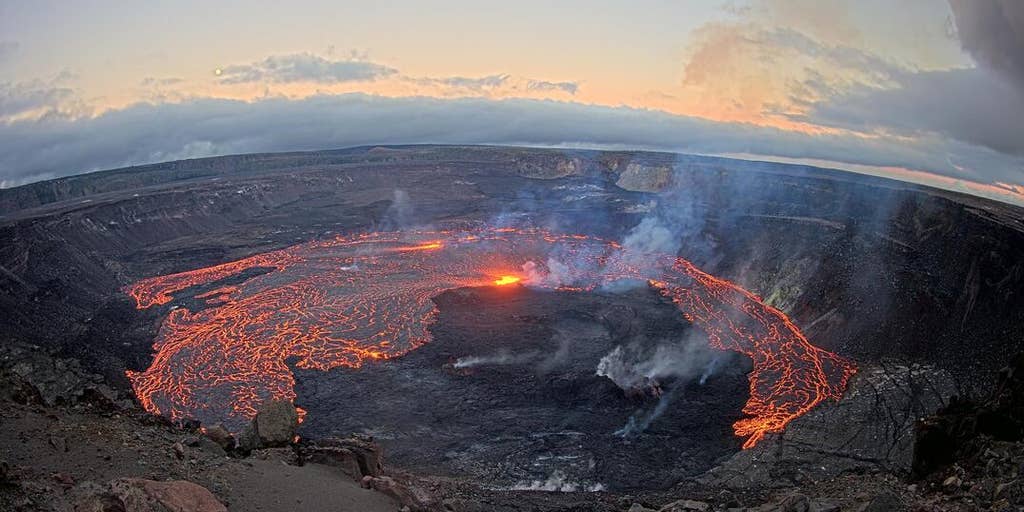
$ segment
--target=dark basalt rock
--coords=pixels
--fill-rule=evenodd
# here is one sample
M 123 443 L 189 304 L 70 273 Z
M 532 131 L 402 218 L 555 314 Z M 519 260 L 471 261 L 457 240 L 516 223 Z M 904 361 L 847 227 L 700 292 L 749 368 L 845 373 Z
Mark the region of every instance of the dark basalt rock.
M 220 424 L 216 424 L 204 429 L 203 432 L 207 438 L 213 441 L 223 449 L 227 451 L 233 449 L 235 445 L 235 440 L 231 433 Z
M 76 359 L 57 357 L 41 347 L 16 343 L 0 344 L 0 372 L 4 377 L 5 385 L 2 390 L 6 397 L 21 403 L 40 403 L 47 406 L 66 405 L 74 405 L 82 402 L 114 408 L 131 406 L 130 402 L 122 399 L 117 391 L 109 387 L 101 376 L 88 371 Z
M 250 422 L 237 436 L 236 447 L 237 451 L 243 455 L 247 455 L 260 446 L 258 434 L 257 436 L 254 422 Z
M 346 438 L 329 437 L 305 445 L 300 448 L 301 461 L 305 462 L 323 464 L 338 467 L 347 475 L 357 481 L 361 480 L 365 477 L 377 477 L 382 476 L 384 472 L 382 447 L 369 437 L 356 435 Z
M 272 401 L 261 407 L 253 422 L 260 445 L 266 447 L 286 446 L 294 440 L 298 424 L 298 414 L 293 403 L 286 401 Z
M 919 478 L 926 477 L 938 469 L 950 464 L 957 460 L 973 456 L 983 449 L 986 438 L 1002 441 L 1016 442 L 1024 439 L 1024 354 L 1018 354 L 1009 365 L 1001 370 L 996 384 L 990 396 L 981 401 L 956 398 L 946 407 L 918 422 L 914 452 L 913 475 Z

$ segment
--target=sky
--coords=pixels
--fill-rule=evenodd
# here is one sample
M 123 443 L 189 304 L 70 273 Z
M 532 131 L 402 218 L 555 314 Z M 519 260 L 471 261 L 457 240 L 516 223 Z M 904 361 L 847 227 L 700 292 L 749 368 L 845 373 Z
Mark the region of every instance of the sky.
M 180 1 L 172 2 L 0 0 L 0 188 L 108 168 L 176 159 L 251 152 L 326 149 L 368 144 L 429 143 L 487 143 L 566 147 L 653 149 L 805 163 L 894 177 L 1024 204 L 1024 2 L 1013 0 L 881 0 L 835 1 L 798 0 L 474 1 Z

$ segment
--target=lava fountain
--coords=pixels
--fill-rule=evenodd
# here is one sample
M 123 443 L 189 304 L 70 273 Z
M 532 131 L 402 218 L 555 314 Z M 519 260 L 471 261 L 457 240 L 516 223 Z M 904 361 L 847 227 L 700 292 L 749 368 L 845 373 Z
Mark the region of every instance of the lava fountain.
M 438 312 L 431 299 L 449 289 L 471 286 L 505 286 L 520 282 L 558 292 L 590 290 L 621 280 L 645 280 L 677 306 L 685 318 L 706 332 L 714 348 L 739 352 L 751 358 L 750 396 L 742 411 L 748 416 L 733 424 L 736 435 L 746 437 L 744 448 L 752 447 L 768 433 L 781 431 L 787 423 L 825 400 L 840 398 L 856 368 L 850 361 L 812 345 L 787 316 L 739 286 L 703 272 L 687 260 L 671 255 L 645 256 L 639 264 L 616 242 L 575 234 L 559 234 L 537 229 L 485 229 L 457 231 L 377 232 L 305 243 L 223 264 L 180 273 L 144 279 L 125 288 L 140 309 L 171 303 L 177 295 L 189 294 L 207 306 L 194 312 L 184 308 L 170 309 L 154 344 L 155 356 L 147 371 L 127 373 L 138 399 L 148 411 L 177 419 L 191 417 L 206 423 L 224 422 L 231 429 L 255 415 L 258 404 L 269 399 L 294 399 L 294 378 L 286 360 L 299 368 L 323 370 L 400 356 L 432 340 L 428 329 Z M 544 263 L 554 254 L 560 263 L 558 279 L 520 277 L 524 266 L 554 274 Z M 271 270 L 234 286 L 217 286 L 218 282 L 253 267 Z

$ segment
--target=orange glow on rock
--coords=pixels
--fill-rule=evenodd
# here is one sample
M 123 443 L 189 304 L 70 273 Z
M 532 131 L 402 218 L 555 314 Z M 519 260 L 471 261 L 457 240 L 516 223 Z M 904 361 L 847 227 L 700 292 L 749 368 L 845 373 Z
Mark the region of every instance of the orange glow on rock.
M 674 303 L 684 317 L 706 333 L 712 347 L 742 353 L 753 360 L 753 371 L 748 375 L 750 396 L 742 411 L 748 416 L 733 424 L 736 435 L 744 437 L 746 449 L 827 399 L 840 399 L 856 369 L 851 361 L 812 345 L 786 315 L 737 285 L 703 272 L 687 260 L 670 255 L 655 256 L 641 269 L 622 256 L 622 248 L 615 242 L 579 234 L 558 234 L 538 229 L 482 228 L 462 231 L 378 232 L 310 242 L 210 267 L 140 280 L 124 289 L 141 309 L 170 303 L 190 287 L 205 286 L 211 290 L 193 297 L 206 300 L 208 307 L 194 313 L 185 308 L 169 309 L 155 342 L 153 362 L 144 372 L 126 372 L 138 399 L 148 411 L 176 419 L 195 418 L 206 424 L 223 423 L 230 429 L 240 427 L 265 400 L 294 400 L 294 379 L 288 361 L 299 368 L 325 371 L 340 366 L 356 368 L 366 363 L 401 356 L 432 340 L 429 328 L 438 313 L 432 298 L 449 289 L 480 285 L 490 269 L 521 268 L 526 262 L 545 262 L 554 253 L 574 272 L 572 282 L 534 283 L 537 287 L 566 292 L 591 290 L 622 279 L 641 279 Z M 240 284 L 218 287 L 217 282 L 251 268 L 271 269 Z M 515 275 L 500 275 L 492 284 L 505 285 L 519 281 Z

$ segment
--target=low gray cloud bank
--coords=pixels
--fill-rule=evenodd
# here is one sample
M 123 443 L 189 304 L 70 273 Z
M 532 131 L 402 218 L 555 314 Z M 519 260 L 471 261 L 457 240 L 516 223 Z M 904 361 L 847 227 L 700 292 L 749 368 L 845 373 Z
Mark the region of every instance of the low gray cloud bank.
M 271 98 L 250 102 L 221 99 L 197 99 L 179 103 L 139 104 L 93 117 L 71 118 L 57 116 L 0 124 L 0 181 L 7 186 L 95 170 L 187 158 L 240 153 L 320 149 L 386 143 L 514 144 L 556 146 L 627 147 L 708 153 L 742 153 L 794 158 L 811 158 L 856 164 L 908 167 L 982 181 L 1021 179 L 1022 160 L 974 145 L 926 137 L 918 142 L 826 134 L 811 135 L 738 123 L 724 123 L 654 111 L 539 100 L 440 99 L 419 97 L 389 98 L 357 94 L 315 96 L 296 100 Z
M 975 60 L 981 66 L 1003 73 L 1017 84 L 1018 88 L 1024 89 L 1024 3 L 1019 0 L 950 0 L 958 35 L 962 46 Z
M 911 136 L 934 133 L 966 143 L 1013 155 L 1024 155 L 1024 90 L 1005 78 L 984 68 L 972 68 L 929 72 L 907 73 L 898 78 L 900 85 L 894 88 L 878 89 L 863 87 L 815 105 L 807 121 L 824 125 L 867 131 L 882 128 L 903 135 Z

